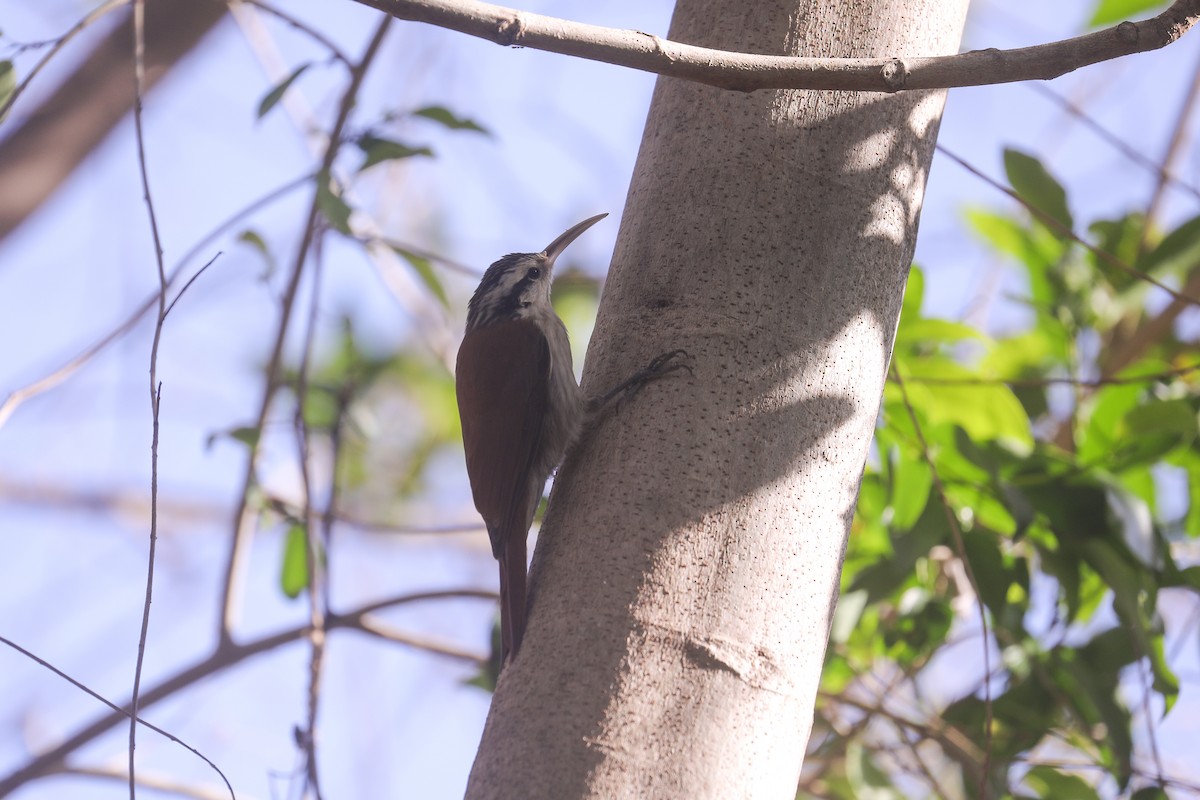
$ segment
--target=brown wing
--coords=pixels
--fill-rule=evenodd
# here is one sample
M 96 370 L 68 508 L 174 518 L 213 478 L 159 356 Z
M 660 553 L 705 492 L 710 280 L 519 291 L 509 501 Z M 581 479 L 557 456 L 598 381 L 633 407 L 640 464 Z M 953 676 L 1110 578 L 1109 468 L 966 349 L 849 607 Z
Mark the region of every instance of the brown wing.
M 549 344 L 534 323 L 516 319 L 476 330 L 466 337 L 459 350 L 456 369 L 456 388 L 468 471 L 475 505 L 488 527 L 495 556 L 499 559 L 507 536 L 524 536 L 528 530 L 511 530 L 528 522 L 529 485 L 534 458 L 540 444 L 542 425 L 548 404 Z

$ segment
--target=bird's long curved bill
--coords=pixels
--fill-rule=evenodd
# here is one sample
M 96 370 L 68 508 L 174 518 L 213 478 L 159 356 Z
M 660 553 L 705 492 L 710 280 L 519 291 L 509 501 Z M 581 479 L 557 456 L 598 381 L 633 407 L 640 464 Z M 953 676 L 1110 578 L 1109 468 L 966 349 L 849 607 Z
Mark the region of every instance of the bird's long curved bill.
M 585 220 L 573 226 L 556 238 L 543 252 L 551 263 L 577 238 L 590 227 L 608 215 L 607 213 L 601 213 Z

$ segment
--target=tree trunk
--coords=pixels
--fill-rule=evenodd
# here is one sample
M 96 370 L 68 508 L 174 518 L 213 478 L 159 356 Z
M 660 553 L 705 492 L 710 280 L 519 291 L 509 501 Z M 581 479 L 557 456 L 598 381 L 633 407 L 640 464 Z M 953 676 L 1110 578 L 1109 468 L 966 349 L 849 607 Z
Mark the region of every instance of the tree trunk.
M 586 365 L 585 390 L 594 397 L 665 349 L 686 348 L 695 370 L 659 380 L 597 422 L 562 468 L 534 558 L 529 625 L 521 652 L 500 679 L 468 788 L 468 798 L 778 798 L 793 797 L 810 728 L 845 543 L 878 411 L 945 93 L 878 94 L 801 91 L 729 92 L 672 79 L 658 81 Z M 935 55 L 956 51 L 969 0 L 678 0 L 670 38 L 711 47 L 760 53 L 860 57 Z

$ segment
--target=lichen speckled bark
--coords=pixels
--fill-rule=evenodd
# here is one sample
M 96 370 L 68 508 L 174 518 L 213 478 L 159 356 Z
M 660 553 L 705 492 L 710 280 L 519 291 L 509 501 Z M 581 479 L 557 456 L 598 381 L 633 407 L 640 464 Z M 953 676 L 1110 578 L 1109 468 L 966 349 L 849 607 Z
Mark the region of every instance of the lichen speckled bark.
M 535 553 L 529 625 L 522 651 L 500 681 L 467 790 L 470 800 L 594 798 L 783 798 L 793 796 L 810 725 L 844 545 L 881 396 L 944 96 L 940 91 L 896 95 L 778 91 L 744 94 L 661 78 L 654 96 L 585 372 L 585 390 L 595 395 L 665 349 L 686 348 L 696 371 L 659 380 L 605 418 L 564 464 Z M 705 46 L 762 53 L 858 57 L 929 55 L 956 52 L 968 0 L 679 0 L 670 38 Z

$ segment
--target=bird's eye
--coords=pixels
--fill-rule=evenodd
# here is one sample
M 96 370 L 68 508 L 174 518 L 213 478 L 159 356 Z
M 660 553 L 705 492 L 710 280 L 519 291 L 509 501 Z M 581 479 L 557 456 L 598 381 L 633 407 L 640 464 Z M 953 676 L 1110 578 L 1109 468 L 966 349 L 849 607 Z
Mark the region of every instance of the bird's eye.
M 534 279 L 540 278 L 541 274 L 541 269 L 537 267 L 533 267 L 527 271 L 527 277 Z

